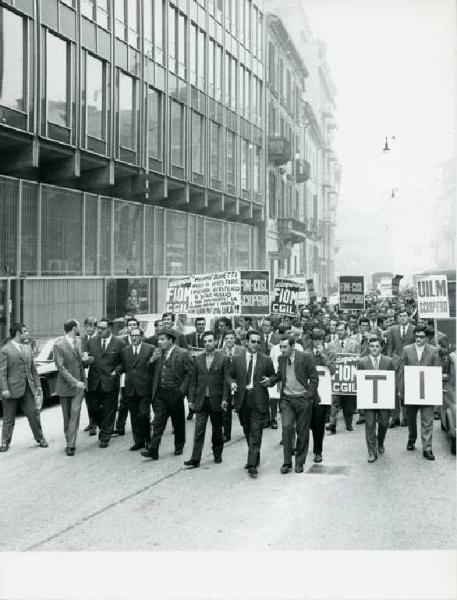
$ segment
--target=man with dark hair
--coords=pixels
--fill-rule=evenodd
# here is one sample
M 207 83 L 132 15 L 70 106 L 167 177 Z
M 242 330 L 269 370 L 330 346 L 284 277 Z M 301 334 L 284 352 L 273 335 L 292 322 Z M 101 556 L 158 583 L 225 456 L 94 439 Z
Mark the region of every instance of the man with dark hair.
M 99 438 L 99 448 L 107 448 L 113 432 L 120 385 L 119 376 L 116 370 L 121 363 L 121 351 L 126 343 L 112 334 L 113 322 L 106 318 L 102 318 L 98 322 L 99 336 L 88 341 L 89 357 L 88 394 L 91 413 L 95 422 L 100 429 Z
M 366 441 L 368 451 L 368 462 L 372 463 L 376 461 L 379 453 L 385 453 L 384 442 L 389 422 L 390 410 L 384 409 L 364 409 Z M 381 342 L 377 336 L 373 335 L 368 338 L 369 348 L 369 355 L 361 358 L 357 367 L 358 370 L 394 370 L 394 366 L 391 358 L 381 355 Z M 376 432 L 376 422 L 378 427 Z
M 175 320 L 175 314 L 171 312 L 165 312 L 162 316 L 162 322 L 163 330 L 170 330 L 174 331 L 175 335 L 175 345 L 182 348 L 187 349 L 188 347 L 186 339 L 183 333 L 179 332 L 174 328 Z
M 234 356 L 246 353 L 245 347 L 236 344 L 236 336 L 235 331 L 229 330 L 225 333 L 224 346 L 220 351 L 221 353 L 229 358 L 230 364 L 232 361 Z M 223 414 L 223 420 L 224 442 L 231 441 L 232 419 L 233 403 L 230 387 L 228 386 L 227 397 L 227 406 Z
M 189 406 L 196 414 L 193 449 L 191 458 L 183 463 L 189 467 L 199 467 L 203 448 L 208 416 L 212 425 L 212 448 L 215 463 L 222 463 L 223 439 L 223 412 L 227 407 L 227 399 L 228 393 L 226 381 L 230 359 L 221 352 L 216 352 L 214 333 L 206 330 L 203 335 L 203 339 L 205 346 L 205 352 L 195 357 L 193 367 L 189 390 Z
M 147 450 L 142 450 L 141 455 L 156 460 L 160 457 L 158 452 L 162 436 L 167 424 L 168 418 L 171 418 L 174 434 L 175 455 L 182 455 L 185 442 L 185 422 L 184 399 L 188 392 L 192 368 L 192 363 L 188 351 L 176 346 L 177 332 L 167 327 L 158 333 L 158 348 L 154 353 L 152 360 L 154 364 L 154 370 L 152 392 L 152 405 L 154 412 L 154 417 L 152 425 L 152 438 Z
M 151 363 L 154 349 L 151 345 L 143 342 L 143 331 L 135 326 L 130 333 L 131 343 L 121 349 L 121 364 L 115 370 L 119 373 L 125 373 L 125 384 L 124 388 L 125 402 L 130 414 L 134 444 L 129 448 L 132 452 L 146 447 L 150 440 L 150 401 L 152 389 L 153 367 Z
M 295 458 L 295 473 L 302 473 L 308 450 L 309 440 L 309 431 L 312 414 L 313 401 L 316 397 L 319 380 L 312 356 L 309 352 L 300 352 L 295 349 L 295 339 L 291 336 L 283 335 L 280 342 L 281 355 L 279 359 L 279 367 L 276 375 L 269 380 L 275 382 L 282 381 L 280 402 L 281 410 L 283 450 L 284 454 L 284 462 L 280 470 L 282 474 L 287 474 L 292 467 L 292 461 L 294 430 L 296 430 L 297 436 Z
M 10 340 L 0 348 L 0 384 L 2 397 L 3 411 L 2 442 L 0 452 L 8 451 L 11 441 L 15 423 L 17 407 L 20 406 L 28 421 L 34 437 L 42 449 L 48 447 L 42 430 L 39 411 L 37 407 L 37 399 L 42 400 L 42 391 L 40 381 L 34 361 L 31 347 L 23 343 L 29 334 L 26 327 L 20 323 L 15 323 L 9 328 Z
M 79 330 L 79 324 L 75 319 L 64 322 L 64 336 L 56 340 L 53 351 L 55 364 L 58 372 L 56 387 L 56 392 L 59 396 L 63 414 L 64 430 L 66 441 L 66 456 L 74 456 L 82 403 L 86 386 L 86 379 L 80 340 L 78 336 Z
M 220 317 L 216 323 L 215 327 L 216 343 L 216 347 L 219 349 L 223 348 L 224 344 L 224 339 L 226 334 L 231 328 L 231 320 L 227 317 Z
M 425 327 L 421 326 L 415 326 L 414 331 L 415 343 L 405 346 L 402 353 L 400 361 L 400 387 L 401 401 L 404 397 L 404 370 L 405 366 L 441 366 L 441 362 L 438 350 L 436 347 L 426 343 L 426 334 Z M 428 460 L 435 460 L 432 448 L 433 424 L 433 405 L 407 405 L 408 437 L 407 450 L 414 450 L 417 437 L 417 413 L 420 409 L 421 417 L 421 433 L 423 456 Z
M 234 356 L 229 369 L 228 381 L 231 387 L 231 391 L 234 395 L 234 404 L 248 444 L 248 455 L 246 467 L 251 478 L 257 476 L 260 459 L 260 451 L 264 422 L 269 409 L 269 397 L 266 387 L 274 384 L 269 381 L 275 374 L 271 358 L 258 351 L 261 343 L 261 333 L 253 329 L 247 332 L 247 350 L 244 355 Z
M 197 317 L 194 322 L 195 327 L 195 331 L 190 333 L 185 336 L 188 346 L 195 348 L 204 348 L 203 334 L 204 334 L 206 326 L 206 321 L 205 317 Z
M 83 360 L 83 364 L 86 368 L 88 365 L 88 341 L 98 335 L 97 324 L 95 317 L 85 317 L 83 325 L 84 325 L 85 333 L 81 338 L 81 349 Z M 89 423 L 87 427 L 85 427 L 84 432 L 89 432 L 89 436 L 95 436 L 97 432 L 97 427 L 91 416 L 86 392 L 85 394 L 86 406 L 89 418 Z
M 279 337 L 278 333 L 273 330 L 273 323 L 271 317 L 264 317 L 261 326 L 262 330 L 262 334 L 261 345 L 260 351 L 266 355 L 270 355 L 271 348 L 279 342 Z
M 125 388 L 125 376 L 121 376 L 120 381 L 120 392 L 116 423 L 113 431 L 113 435 L 125 436 L 125 426 L 129 410 L 126 399 Z M 118 336 L 126 345 L 132 345 L 132 340 L 131 333 L 133 329 L 139 327 L 139 321 L 134 316 L 127 318 L 127 324 L 126 333 Z

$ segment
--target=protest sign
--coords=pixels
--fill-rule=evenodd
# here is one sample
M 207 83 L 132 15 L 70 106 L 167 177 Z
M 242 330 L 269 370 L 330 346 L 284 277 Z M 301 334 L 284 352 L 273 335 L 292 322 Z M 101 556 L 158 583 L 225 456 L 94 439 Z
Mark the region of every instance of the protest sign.
M 416 281 L 417 291 L 417 301 L 418 317 L 424 319 L 448 318 L 450 316 L 449 311 L 449 305 L 448 284 L 446 275 L 427 275 L 418 277 Z
M 187 314 L 189 309 L 189 304 L 191 292 L 191 278 L 190 276 L 177 279 L 169 279 L 168 281 L 166 298 L 164 312 L 171 312 L 175 314 Z
M 321 400 L 320 405 L 331 405 L 332 393 L 332 382 L 330 372 L 328 367 L 317 365 L 316 368 L 319 378 L 318 393 Z
M 332 392 L 337 395 L 355 395 L 357 390 L 356 383 L 357 364 L 359 360 L 359 355 L 350 353 L 337 353 L 335 356 L 335 365 L 336 369 L 333 376 L 332 387 Z
M 378 290 L 380 294 L 380 296 L 385 298 L 390 297 L 392 297 L 393 293 L 392 292 L 392 279 L 388 278 L 382 278 L 378 284 Z
M 442 368 L 439 366 L 404 366 L 404 401 L 405 405 L 442 405 Z
M 357 310 L 355 309 L 363 310 L 365 306 L 364 287 L 364 280 L 363 276 L 339 276 L 339 303 L 340 309 Z
M 295 316 L 297 312 L 297 302 L 299 289 L 299 285 L 293 281 L 282 279 L 275 279 L 273 298 L 271 306 L 271 312 L 275 314 L 279 314 L 291 316 Z
M 314 302 L 316 299 L 316 294 L 314 286 L 314 281 L 315 280 L 311 279 L 306 280 L 306 281 L 308 289 L 309 298 L 310 302 Z
M 399 289 L 400 281 L 403 277 L 403 275 L 396 274 L 391 283 L 392 287 L 392 295 L 394 296 L 398 296 L 399 294 Z
M 252 315 L 257 316 L 268 315 L 270 312 L 270 298 L 269 283 L 270 279 L 268 271 L 240 271 L 241 281 L 241 315 Z
M 241 302 L 241 280 L 239 271 L 225 271 L 206 274 L 191 275 L 191 292 L 190 296 L 188 314 L 194 316 L 214 315 L 218 316 L 229 315 L 239 315 Z
M 357 392 L 357 409 L 385 409 L 390 410 L 395 408 L 395 371 L 381 370 L 360 370 L 356 372 Z

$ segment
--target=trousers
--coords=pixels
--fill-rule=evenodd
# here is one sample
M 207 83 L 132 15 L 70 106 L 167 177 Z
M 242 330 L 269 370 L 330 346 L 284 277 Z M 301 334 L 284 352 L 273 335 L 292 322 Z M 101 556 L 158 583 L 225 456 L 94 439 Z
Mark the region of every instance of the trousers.
M 261 446 L 264 422 L 266 413 L 259 411 L 256 403 L 254 390 L 247 390 L 245 396 L 242 407 L 239 412 L 239 419 L 245 435 L 248 446 L 248 452 L 247 463 L 248 467 L 257 467 L 260 462 L 260 450 Z
M 365 430 L 366 442 L 369 454 L 377 456 L 378 452 L 378 445 L 383 446 L 389 422 L 390 414 L 391 410 L 383 410 L 365 409 Z M 379 425 L 376 432 L 376 422 Z
M 283 395 L 281 402 L 282 438 L 283 440 L 284 464 L 292 465 L 292 454 L 294 438 L 294 425 L 297 434 L 295 460 L 296 466 L 301 466 L 305 463 L 309 444 L 309 432 L 311 421 L 313 404 L 311 399 L 300 396 L 289 396 Z
M 325 433 L 325 426 L 328 409 L 327 405 L 313 405 L 311 415 L 310 429 L 311 429 L 313 436 L 313 454 L 322 454 L 323 445 L 323 441 Z
M 44 437 L 41 425 L 39 410 L 37 408 L 34 396 L 28 384 L 27 384 L 24 396 L 20 398 L 6 398 L 2 397 L 3 411 L 2 445 L 10 445 L 14 429 L 17 407 L 19 406 L 27 418 L 35 440 L 39 443 Z
M 60 401 L 63 413 L 64 431 L 67 447 L 75 448 L 76 440 L 79 427 L 80 415 L 82 403 L 84 396 L 84 390 L 78 390 L 74 396 L 64 396 L 60 397 Z
M 185 416 L 184 399 L 179 388 L 159 388 L 156 399 L 153 406 L 154 412 L 154 417 L 152 425 L 152 433 L 150 445 L 150 449 L 154 451 L 158 451 L 163 433 L 166 427 L 169 416 L 174 430 L 174 440 L 175 450 L 182 450 L 185 444 Z
M 116 413 L 119 390 L 115 390 L 112 392 L 103 392 L 100 385 L 97 390 L 88 392 L 87 398 L 90 406 L 90 413 L 94 422 L 100 428 L 99 437 L 100 441 L 104 441 L 109 442 L 113 432 Z
M 129 396 L 125 395 L 125 404 L 130 414 L 132 433 L 135 444 L 148 445 L 150 440 L 150 395 L 142 396 L 136 394 Z M 119 426 L 119 419 L 118 421 L 118 428 Z
M 432 449 L 433 423 L 434 418 L 433 415 L 434 407 L 430 405 L 407 405 L 407 417 L 409 433 L 409 440 L 415 442 L 417 438 L 417 413 L 420 409 L 421 417 L 421 439 L 423 451 Z
M 223 411 L 214 411 L 211 407 L 209 398 L 205 397 L 202 409 L 196 413 L 196 420 L 192 455 L 191 460 L 200 461 L 204 444 L 206 430 L 208 418 L 210 419 L 212 427 L 212 448 L 214 457 L 221 457 L 223 448 L 223 435 L 222 431 L 223 425 Z

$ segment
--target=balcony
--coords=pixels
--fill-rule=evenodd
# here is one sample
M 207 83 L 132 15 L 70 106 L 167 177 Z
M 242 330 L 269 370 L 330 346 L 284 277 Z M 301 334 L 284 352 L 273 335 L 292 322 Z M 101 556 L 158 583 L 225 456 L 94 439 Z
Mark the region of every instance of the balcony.
M 278 227 L 279 233 L 283 240 L 293 244 L 300 243 L 308 239 L 310 232 L 308 222 L 295 219 L 291 217 L 280 217 L 278 220 Z
M 277 166 L 285 164 L 290 161 L 292 157 L 291 148 L 289 141 L 285 138 L 281 136 L 275 136 L 269 138 L 268 143 L 268 157 L 271 162 Z
M 303 183 L 310 179 L 310 168 L 311 170 L 310 164 L 307 160 L 299 158 L 295 160 L 295 178 L 297 183 Z

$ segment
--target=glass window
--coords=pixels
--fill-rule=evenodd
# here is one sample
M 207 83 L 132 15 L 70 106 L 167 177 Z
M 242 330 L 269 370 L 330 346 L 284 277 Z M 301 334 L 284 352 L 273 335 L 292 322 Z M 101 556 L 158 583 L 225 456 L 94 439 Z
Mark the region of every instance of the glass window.
M 247 118 L 250 118 L 251 100 L 251 74 L 249 70 L 245 68 L 244 72 L 245 78 L 245 114 Z
M 80 2 L 80 6 L 81 14 L 90 19 L 93 20 L 94 18 L 95 0 L 81 0 Z
M 146 55 L 152 57 L 153 33 L 152 5 L 152 0 L 143 0 L 143 24 L 144 30 L 145 52 Z
M 105 71 L 103 62 L 87 53 L 86 70 L 86 94 L 87 116 L 87 134 L 100 139 L 105 139 L 104 115 L 105 99 L 105 79 L 104 75 Z
M 125 0 L 115 0 L 115 33 L 118 38 L 122 40 L 126 40 L 126 23 Z
M 96 9 L 97 11 L 96 20 L 98 24 L 105 29 L 109 30 L 109 6 L 110 0 L 97 0 L 97 5 Z
M 202 174 L 204 173 L 205 145 L 204 119 L 202 115 L 192 110 L 192 170 L 197 173 Z
M 274 88 L 276 87 L 276 66 L 275 47 L 273 43 L 269 41 L 268 50 L 268 80 L 271 86 Z
M 215 84 L 214 75 L 215 53 L 215 49 L 216 45 L 214 40 L 210 39 L 209 46 L 209 52 L 208 71 L 209 93 L 212 96 L 214 96 L 214 82 Z
M 211 121 L 211 178 L 218 180 L 221 180 L 221 133 L 222 129 L 221 126 Z
M 205 75 L 205 67 L 206 45 L 206 40 L 205 33 L 199 29 L 198 34 L 198 85 L 200 89 L 204 89 L 206 80 Z
M 48 32 L 47 39 L 46 76 L 47 112 L 47 119 L 51 122 L 63 126 L 68 126 L 70 113 L 69 109 L 68 84 L 68 43 L 56 36 Z
M 185 130 L 184 127 L 184 106 L 177 102 L 170 100 L 170 127 L 171 137 L 170 141 L 171 145 L 171 162 L 173 166 L 184 167 Z
M 231 106 L 231 89 L 232 91 L 231 82 L 231 56 L 227 53 L 225 55 L 225 102 L 227 106 Z
M 134 109 L 135 105 L 134 90 L 134 82 L 133 78 L 119 71 L 119 141 L 120 145 L 126 148 L 134 149 L 135 143 L 135 128 Z
M 161 93 L 149 87 L 148 94 L 148 155 L 151 157 L 161 159 L 162 157 L 162 132 L 161 128 L 162 124 L 162 103 Z
M 100 224 L 99 235 L 100 241 L 99 264 L 99 275 L 107 275 L 111 274 L 111 243 L 112 221 L 112 198 L 102 197 L 100 200 Z
M 169 62 L 169 67 L 171 71 L 176 72 L 176 25 L 177 11 L 170 6 L 168 16 L 168 40 Z
M 238 0 L 238 18 L 239 34 L 239 38 L 240 42 L 244 43 L 244 4 L 245 0 Z
M 231 131 L 227 131 L 227 183 L 231 185 L 236 185 L 235 172 L 236 148 L 236 137 L 235 133 Z
M 244 76 L 244 69 L 243 65 L 240 64 L 239 73 L 239 111 L 241 115 L 244 113 L 244 85 L 245 81 Z
M 222 222 L 212 219 L 205 218 L 205 272 L 216 272 L 222 270 L 222 237 L 223 233 Z
M 171 275 L 178 275 L 187 273 L 187 214 L 175 211 L 166 211 L 166 253 L 165 257 L 166 261 L 165 270 L 166 274 Z
M 197 26 L 192 23 L 190 27 L 190 54 L 189 58 L 190 76 L 190 80 L 193 85 L 197 85 L 197 49 L 198 31 Z
M 246 190 L 249 189 L 249 142 L 243 138 L 241 141 L 241 187 Z
M 17 247 L 18 225 L 19 180 L 13 180 L 0 177 L 0 262 L 2 271 L 12 275 L 17 273 Z
M 215 65 L 214 63 L 215 74 L 214 78 L 215 82 L 215 95 L 216 99 L 220 101 L 222 98 L 222 83 L 223 75 L 222 60 L 223 50 L 220 45 L 216 44 L 215 47 Z
M 118 200 L 114 200 L 114 274 L 119 275 L 127 274 L 132 275 L 138 275 L 142 273 L 142 257 L 143 253 L 142 249 L 143 231 L 143 206 L 140 204 Z
M 235 260 L 237 269 L 246 269 L 250 268 L 249 259 L 249 247 L 250 227 L 242 224 L 237 223 L 233 225 L 235 225 L 236 231 L 236 256 Z
M 157 62 L 162 63 L 163 61 L 164 36 L 163 19 L 163 0 L 154 0 L 154 37 L 155 59 Z
M 178 75 L 183 78 L 186 78 L 186 21 L 185 16 L 179 13 L 178 16 L 178 32 L 177 43 L 178 71 Z
M 237 93 L 237 63 L 236 59 L 232 57 L 231 64 L 231 84 L 232 88 L 231 95 L 231 108 L 236 111 Z
M 132 46 L 137 47 L 138 43 L 138 0 L 128 0 L 127 4 L 128 8 L 128 41 Z
M 24 111 L 25 107 L 24 94 L 24 19 L 6 9 L 0 8 L 0 104 L 4 106 L 17 110 Z
M 261 189 L 261 171 L 262 173 L 261 164 L 261 148 L 255 145 L 254 160 L 253 174 L 254 180 L 254 192 L 260 193 Z
M 98 199 L 96 195 L 86 193 L 85 196 L 85 275 L 97 275 L 97 243 L 98 221 Z

